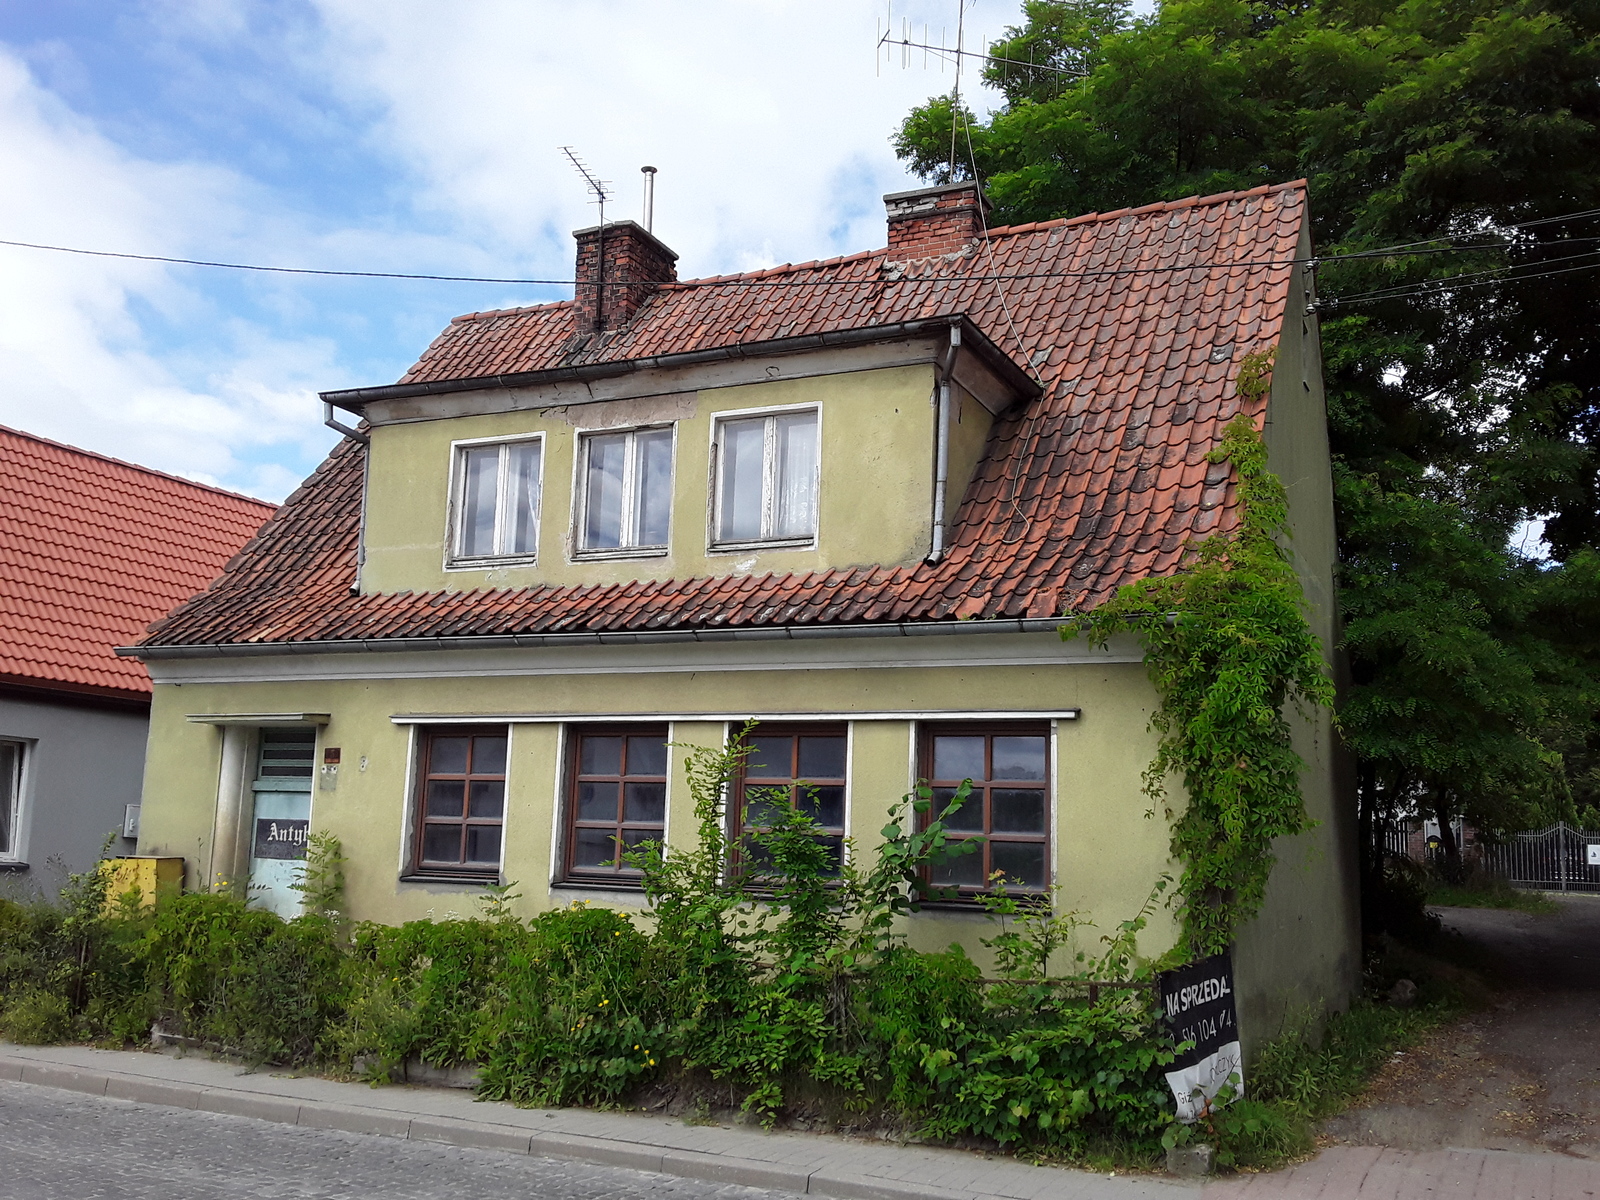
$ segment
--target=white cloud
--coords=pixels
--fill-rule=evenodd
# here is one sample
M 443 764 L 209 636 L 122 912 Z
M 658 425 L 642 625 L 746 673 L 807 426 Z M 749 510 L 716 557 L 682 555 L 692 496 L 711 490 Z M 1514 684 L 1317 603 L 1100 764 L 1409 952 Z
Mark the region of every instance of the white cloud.
M 0 246 L 0 421 L 38 434 L 170 471 L 276 497 L 283 494 L 282 471 L 262 473 L 248 460 L 259 447 L 281 447 L 296 457 L 320 438 L 306 365 L 316 363 L 332 374 L 328 348 L 317 344 L 265 346 L 249 328 L 232 328 L 201 295 L 175 282 L 168 267 Z M 20 60 L 0 47 L 0 228 L 12 239 L 171 255 L 245 223 L 249 188 L 231 172 L 212 166 L 143 162 L 121 150 L 37 84 Z M 150 345 L 149 323 L 215 328 L 195 341 L 205 352 L 184 362 Z
M 596 221 L 580 181 L 556 147 L 569 143 L 617 192 L 607 216 L 638 217 L 642 196 L 641 164 L 658 166 L 655 230 L 680 255 L 680 273 L 695 275 L 877 247 L 885 238 L 879 193 L 916 185 L 895 161 L 888 140 L 911 106 L 951 87 L 952 73 L 891 65 L 875 72 L 873 37 L 884 6 L 860 0 L 709 0 L 693 5 L 636 0 L 575 4 L 551 0 L 486 0 L 465 6 L 398 0 L 376 7 L 362 0 L 316 0 L 329 29 L 327 69 L 364 105 L 377 101 L 385 115 L 375 132 L 418 172 L 418 204 L 452 215 L 487 239 L 528 247 L 544 271 L 570 273 L 571 230 Z M 1019 17 L 1016 6 L 991 0 L 969 16 L 969 45 Z M 924 2 L 905 10 L 938 39 L 942 21 L 953 45 L 955 5 Z

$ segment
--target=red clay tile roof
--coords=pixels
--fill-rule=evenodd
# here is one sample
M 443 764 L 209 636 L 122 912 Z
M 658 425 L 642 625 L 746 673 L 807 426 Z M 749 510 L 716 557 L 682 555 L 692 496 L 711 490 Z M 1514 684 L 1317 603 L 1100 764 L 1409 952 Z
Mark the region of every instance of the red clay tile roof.
M 573 337 L 571 305 L 560 303 L 456 318 L 400 382 L 474 378 L 705 349 L 964 313 L 1001 349 L 1036 372 L 1045 391 L 1000 417 L 954 522 L 951 551 L 936 565 L 450 593 L 352 594 L 363 449 L 351 441 L 338 446 L 217 584 L 154 627 L 147 646 L 444 637 L 1050 616 L 1095 605 L 1125 582 L 1174 569 L 1190 540 L 1231 522 L 1230 470 L 1205 459 L 1241 403 L 1231 386 L 1243 355 L 1276 342 L 1306 209 L 1305 184 L 1296 183 L 992 231 L 976 258 L 890 265 L 884 250 L 741 276 L 662 286 L 625 328 L 591 341 Z M 998 285 L 989 275 L 1034 275 Z
M 151 684 L 143 664 L 112 652 L 140 636 L 149 623 L 209 584 L 274 510 L 273 505 L 53 442 L 0 426 L 0 683 L 123 697 L 149 696 Z

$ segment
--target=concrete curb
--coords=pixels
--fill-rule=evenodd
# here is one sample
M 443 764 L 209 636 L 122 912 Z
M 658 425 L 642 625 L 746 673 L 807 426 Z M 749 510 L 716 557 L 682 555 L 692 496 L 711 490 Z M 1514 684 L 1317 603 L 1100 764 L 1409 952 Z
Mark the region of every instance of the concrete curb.
M 695 1180 L 834 1197 L 844 1200 L 989 1200 L 991 1194 L 853 1173 L 837 1163 L 807 1167 L 560 1132 L 535 1132 L 509 1125 L 439 1116 L 415 1115 L 342 1103 L 288 1098 L 212 1086 L 36 1062 L 0 1053 L 0 1079 L 127 1101 L 233 1115 L 291 1125 L 460 1146 L 635 1169 Z M 1061 1194 L 1082 1195 L 1080 1190 L 1064 1178 Z

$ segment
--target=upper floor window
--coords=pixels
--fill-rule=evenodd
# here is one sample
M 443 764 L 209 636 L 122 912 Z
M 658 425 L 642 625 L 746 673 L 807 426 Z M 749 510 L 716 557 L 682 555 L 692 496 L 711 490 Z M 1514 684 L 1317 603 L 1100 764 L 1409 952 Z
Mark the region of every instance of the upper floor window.
M 512 441 L 460 445 L 456 448 L 454 557 L 458 559 L 531 558 L 536 554 L 541 485 L 542 439 L 534 438 Z
M 671 507 L 673 431 L 670 427 L 589 434 L 582 439 L 579 536 L 579 552 L 601 554 L 630 551 L 663 550 L 667 547 Z
M 813 409 L 720 420 L 717 427 L 718 473 L 715 527 L 717 544 L 742 544 L 764 542 L 791 544 L 813 541 L 817 533 L 818 485 L 818 410 Z

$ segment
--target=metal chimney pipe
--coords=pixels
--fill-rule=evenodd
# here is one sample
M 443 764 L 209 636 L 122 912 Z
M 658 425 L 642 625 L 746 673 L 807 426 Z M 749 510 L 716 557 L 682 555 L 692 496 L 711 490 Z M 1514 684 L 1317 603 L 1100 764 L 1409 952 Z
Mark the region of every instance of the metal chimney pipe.
M 653 201 L 655 177 L 658 168 L 648 165 L 640 168 L 644 176 L 644 226 L 647 232 L 653 232 Z

